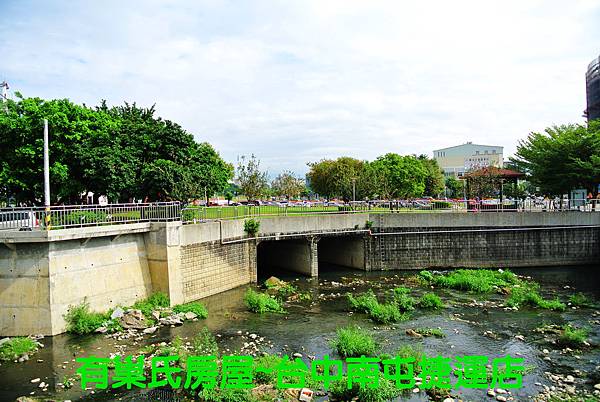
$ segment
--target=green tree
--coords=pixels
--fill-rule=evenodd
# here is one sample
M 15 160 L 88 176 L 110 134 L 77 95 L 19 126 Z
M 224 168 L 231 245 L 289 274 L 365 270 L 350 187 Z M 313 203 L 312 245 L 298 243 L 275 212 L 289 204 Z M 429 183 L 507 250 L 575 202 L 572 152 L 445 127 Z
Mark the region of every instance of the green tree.
M 575 188 L 584 188 L 596 197 L 598 193 L 598 186 L 600 182 L 600 122 L 592 121 L 587 126 L 573 124 L 549 127 L 542 133 L 531 133 L 526 140 L 520 141 L 515 155 L 511 160 L 518 167 L 529 175 L 529 179 L 533 185 L 539 187 L 543 193 L 554 195 L 562 195 Z
M 373 194 L 373 184 L 369 179 L 370 172 L 368 168 L 368 162 L 349 157 L 341 157 L 335 160 L 322 160 L 318 162 L 309 163 L 310 170 L 307 176 L 312 190 L 317 193 L 328 198 L 332 198 L 339 197 L 346 201 L 352 200 L 353 194 L 359 200 L 369 197 Z
M 268 172 L 260 170 L 260 160 L 258 159 L 252 154 L 250 158 L 246 158 L 245 156 L 241 156 L 237 167 L 237 179 L 240 190 L 250 201 L 258 199 L 268 191 Z
M 288 171 L 285 171 L 280 174 L 272 181 L 271 186 L 274 192 L 278 196 L 283 196 L 288 199 L 297 198 L 302 192 L 305 188 L 304 180 L 298 178 L 294 176 L 292 172 Z
M 388 154 L 378 157 L 373 163 L 374 168 L 378 171 L 381 189 L 381 193 L 388 198 L 409 198 L 422 196 L 425 190 L 425 180 L 427 176 L 427 171 L 420 160 L 413 156 L 403 156 L 389 152 Z
M 452 176 L 446 178 L 447 197 L 456 198 L 462 198 L 464 195 L 464 181 L 456 178 Z
M 423 165 L 426 172 L 425 181 L 425 186 L 424 195 L 432 196 L 437 197 L 444 192 L 445 178 L 443 171 L 439 166 L 436 160 L 428 158 L 426 155 L 420 155 L 418 158 Z

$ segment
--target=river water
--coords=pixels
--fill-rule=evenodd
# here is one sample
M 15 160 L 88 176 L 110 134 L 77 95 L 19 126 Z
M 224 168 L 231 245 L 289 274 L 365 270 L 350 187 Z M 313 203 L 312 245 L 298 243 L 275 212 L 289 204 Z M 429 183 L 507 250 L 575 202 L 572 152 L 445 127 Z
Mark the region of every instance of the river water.
M 310 292 L 313 300 L 286 304 L 287 314 L 254 314 L 247 311 L 241 298 L 249 285 L 201 300 L 209 310 L 209 318 L 174 328 L 164 327 L 151 336 L 118 341 L 99 335 L 77 337 L 66 334 L 40 340 L 46 346 L 24 363 L 3 363 L 0 367 L 0 401 L 11 401 L 20 396 L 44 397 L 59 400 L 111 401 L 172 400 L 167 391 L 116 393 L 82 391 L 77 381 L 72 389 L 64 390 L 59 385 L 67 377 L 73 377 L 77 367 L 74 358 L 88 355 L 105 356 L 120 350 L 125 354 L 131 354 L 147 344 L 171 340 L 176 336 L 191 340 L 205 325 L 217 336 L 220 349 L 237 350 L 247 339 L 238 334 L 254 333 L 266 339 L 262 350 L 271 353 L 302 353 L 307 363 L 307 356 L 335 355 L 328 343 L 338 328 L 352 323 L 371 329 L 383 352 L 392 354 L 403 344 L 421 344 L 427 356 L 487 355 L 494 358 L 507 355 L 523 357 L 533 371 L 523 377 L 523 387 L 512 391 L 516 400 L 526 400 L 538 394 L 544 384 L 553 385 L 543 373 L 572 374 L 577 378 L 577 388 L 593 389 L 593 385 L 600 382 L 600 354 L 598 348 L 589 348 L 580 353 L 561 354 L 558 346 L 551 344 L 533 329 L 544 324 L 570 324 L 590 329 L 589 339 L 593 346 L 600 344 L 600 285 L 600 265 L 591 267 L 546 267 L 512 270 L 517 274 L 530 276 L 540 284 L 542 295 L 548 297 L 558 296 L 565 302 L 571 294 L 580 291 L 593 298 L 597 308 L 580 308 L 559 312 L 525 308 L 515 311 L 478 305 L 473 302 L 487 300 L 501 302 L 504 298 L 498 294 L 484 297 L 459 291 L 435 289 L 448 307 L 438 312 L 415 311 L 410 320 L 389 326 L 376 325 L 363 314 L 348 314 L 345 293 L 358 293 L 372 289 L 379 295 L 396 286 L 405 284 L 405 280 L 416 271 L 363 272 L 334 266 L 320 266 L 320 277 L 311 279 L 290 274 L 278 274 L 279 278 L 290 281 L 302 291 Z M 439 328 L 447 334 L 445 338 L 430 337 L 419 339 L 409 337 L 404 331 L 409 328 Z M 462 390 L 451 392 L 464 400 L 488 400 L 484 390 Z M 421 393 L 401 396 L 398 400 L 427 401 L 427 394 Z M 50 385 L 46 393 L 29 381 L 38 378 Z M 428 289 L 414 287 L 412 296 L 417 297 Z M 548 361 L 542 351 L 545 347 L 550 351 Z M 484 331 L 491 331 L 496 337 L 483 336 Z M 514 337 L 522 334 L 524 340 Z

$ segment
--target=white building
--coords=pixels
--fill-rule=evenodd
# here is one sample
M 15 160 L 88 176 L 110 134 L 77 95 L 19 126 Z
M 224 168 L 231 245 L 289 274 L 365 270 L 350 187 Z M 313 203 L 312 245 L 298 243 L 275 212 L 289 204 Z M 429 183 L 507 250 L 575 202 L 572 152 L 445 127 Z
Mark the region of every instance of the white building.
M 451 176 L 462 177 L 464 173 L 472 170 L 476 170 L 484 167 L 493 166 L 503 168 L 503 146 L 478 145 L 468 141 L 466 144 L 435 150 L 433 152 L 433 156 L 443 170 L 446 176 Z

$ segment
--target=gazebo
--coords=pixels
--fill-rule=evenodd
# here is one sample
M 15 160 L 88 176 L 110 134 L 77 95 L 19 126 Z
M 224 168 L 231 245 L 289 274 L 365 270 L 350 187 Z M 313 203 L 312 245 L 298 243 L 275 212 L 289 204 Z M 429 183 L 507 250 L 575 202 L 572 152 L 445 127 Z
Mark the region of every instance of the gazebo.
M 518 172 L 513 170 L 500 168 L 491 166 L 468 172 L 463 176 L 466 181 L 467 194 L 475 182 L 488 180 L 490 185 L 495 188 L 498 183 L 499 187 L 500 205 L 503 201 L 503 187 L 504 183 L 517 183 L 518 179 L 525 177 L 525 173 Z

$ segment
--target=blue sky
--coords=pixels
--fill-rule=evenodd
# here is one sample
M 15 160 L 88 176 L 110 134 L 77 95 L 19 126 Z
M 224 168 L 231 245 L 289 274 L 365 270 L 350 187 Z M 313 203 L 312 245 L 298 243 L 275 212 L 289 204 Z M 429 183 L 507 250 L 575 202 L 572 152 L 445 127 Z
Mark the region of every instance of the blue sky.
M 583 122 L 582 113 L 585 108 L 585 73 L 588 63 L 600 54 L 600 1 L 435 1 L 427 2 L 327 0 L 299 1 L 58 1 L 0 0 L 0 77 L 26 96 L 65 98 L 95 106 L 102 98 L 115 105 L 126 101 L 156 107 L 160 116 L 176 121 L 200 140 L 212 143 L 226 160 L 234 162 L 238 155 L 255 153 L 272 174 L 288 169 L 304 174 L 307 162 L 346 155 L 369 160 L 388 152 L 430 154 L 433 149 L 471 142 L 505 146 L 506 154 L 514 152 L 518 140 L 555 123 Z

